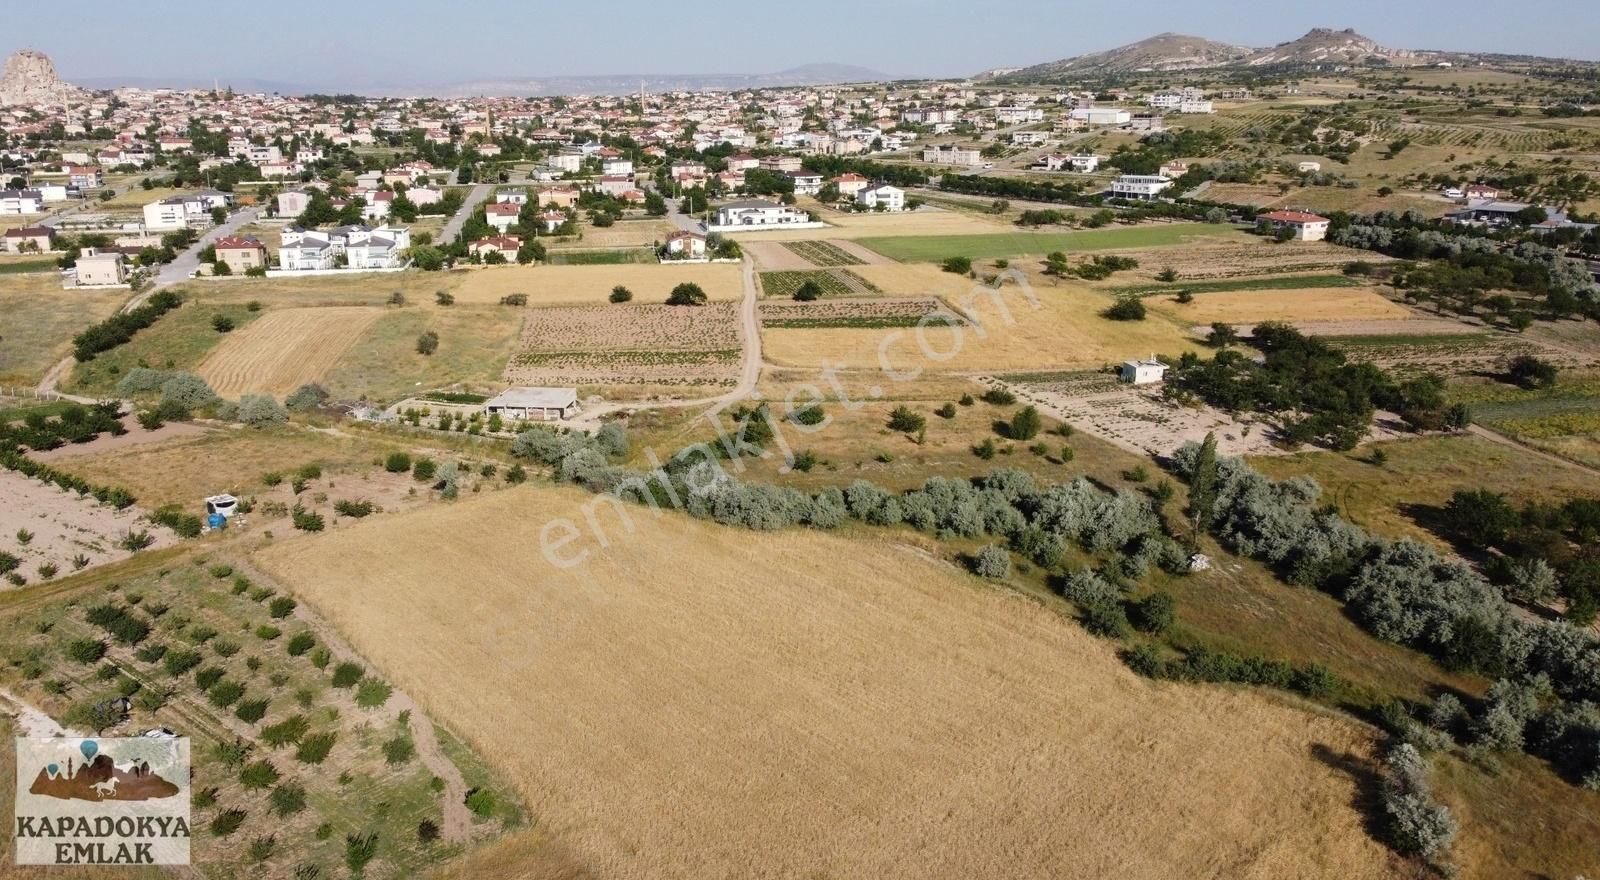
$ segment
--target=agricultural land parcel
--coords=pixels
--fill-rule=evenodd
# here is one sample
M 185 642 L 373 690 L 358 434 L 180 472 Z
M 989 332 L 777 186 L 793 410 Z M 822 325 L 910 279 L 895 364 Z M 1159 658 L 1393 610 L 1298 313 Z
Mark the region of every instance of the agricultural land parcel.
M 275 309 L 242 330 L 231 332 L 200 364 L 198 372 L 223 397 L 234 398 L 243 393 L 265 393 L 280 397 L 302 385 L 325 380 L 327 372 L 384 311 L 373 306 Z
M 1235 876 L 1388 877 L 1389 857 L 1363 830 L 1351 777 L 1329 764 L 1362 758 L 1371 741 L 1356 725 L 1246 692 L 1152 684 L 1127 673 L 1110 651 L 1051 610 L 985 586 L 907 547 L 808 532 L 765 536 L 632 509 L 636 530 L 571 570 L 553 567 L 527 537 L 529 511 L 584 520 L 582 492 L 528 488 L 266 548 L 257 559 L 330 617 L 368 656 L 519 784 L 546 831 L 601 874 L 636 878 L 824 872 L 841 876 L 966 877 L 997 873 L 1170 877 L 1210 873 L 1221 863 Z M 828 558 L 855 560 L 848 578 L 814 564 Z M 894 822 L 861 824 L 860 815 L 891 815 Z M 622 524 L 602 511 L 615 540 Z
M 701 307 L 626 304 L 529 309 L 522 333 L 520 349 L 506 366 L 506 379 L 515 384 L 576 385 L 721 385 L 734 383 L 740 360 L 737 305 L 725 301 Z

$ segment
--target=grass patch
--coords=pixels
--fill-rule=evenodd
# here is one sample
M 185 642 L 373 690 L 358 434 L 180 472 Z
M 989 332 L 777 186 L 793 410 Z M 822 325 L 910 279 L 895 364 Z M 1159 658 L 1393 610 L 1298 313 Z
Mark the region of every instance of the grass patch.
M 236 334 L 266 312 L 252 312 L 241 303 L 220 304 L 213 302 L 186 301 L 182 306 L 165 314 L 151 326 L 138 332 L 128 343 L 100 354 L 90 361 L 76 364 L 66 387 L 73 392 L 94 395 L 112 394 L 119 379 L 135 367 L 142 366 L 165 370 L 194 371 L 210 351 L 228 337 L 211 326 L 213 317 L 220 314 L 232 319 Z
M 875 237 L 858 239 L 858 243 L 892 259 L 910 262 L 937 262 L 953 256 L 964 256 L 977 260 L 1034 254 L 1041 255 L 1056 251 L 1070 253 L 1102 250 L 1176 246 L 1196 237 L 1239 235 L 1233 226 L 1208 224 L 1161 224 L 1155 225 L 1064 233 L 1008 233 L 967 235 Z
M 550 265 L 567 265 L 571 266 L 643 264 L 653 262 L 653 257 L 649 249 L 619 249 L 615 250 L 580 251 L 549 251 L 547 262 Z
M 0 262 L 0 275 L 28 274 L 37 273 L 52 273 L 57 271 L 56 263 L 52 260 L 44 260 L 17 262 Z

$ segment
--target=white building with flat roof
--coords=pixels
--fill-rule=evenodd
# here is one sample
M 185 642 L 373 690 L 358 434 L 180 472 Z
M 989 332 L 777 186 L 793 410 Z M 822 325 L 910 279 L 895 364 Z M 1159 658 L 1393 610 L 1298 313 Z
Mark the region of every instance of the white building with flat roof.
M 1173 181 L 1157 175 L 1122 175 L 1113 180 L 1111 186 L 1111 195 L 1115 198 L 1150 201 L 1158 198 L 1160 194 L 1173 185 Z
M 554 421 L 570 419 L 579 412 L 577 390 L 569 388 L 527 387 L 512 387 L 485 402 L 483 408 L 486 415 L 499 415 L 504 419 L 524 421 Z
M 1138 385 L 1155 384 L 1163 381 L 1169 367 L 1152 354 L 1148 360 L 1132 360 L 1123 363 L 1120 373 L 1121 381 L 1128 384 Z

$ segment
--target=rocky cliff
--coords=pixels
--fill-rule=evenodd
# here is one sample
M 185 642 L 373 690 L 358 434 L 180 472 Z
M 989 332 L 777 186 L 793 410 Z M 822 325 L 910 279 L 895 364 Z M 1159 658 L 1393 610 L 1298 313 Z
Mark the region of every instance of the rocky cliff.
M 7 58 L 3 72 L 0 76 L 0 106 L 63 102 L 81 97 L 82 91 L 59 79 L 52 60 L 42 52 L 24 49 L 16 52 Z

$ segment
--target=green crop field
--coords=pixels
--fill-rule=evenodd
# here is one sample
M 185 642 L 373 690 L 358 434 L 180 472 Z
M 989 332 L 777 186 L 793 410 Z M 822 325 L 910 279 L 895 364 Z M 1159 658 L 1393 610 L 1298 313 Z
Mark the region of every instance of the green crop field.
M 1167 224 L 1059 233 L 1029 233 L 1025 232 L 969 235 L 880 237 L 858 239 L 858 243 L 892 259 L 908 262 L 938 262 L 950 257 L 964 256 L 974 259 L 990 259 L 1032 254 L 1042 255 L 1056 251 L 1071 253 L 1104 250 L 1175 246 L 1198 237 L 1235 235 L 1239 232 L 1231 225 L 1197 224 Z

